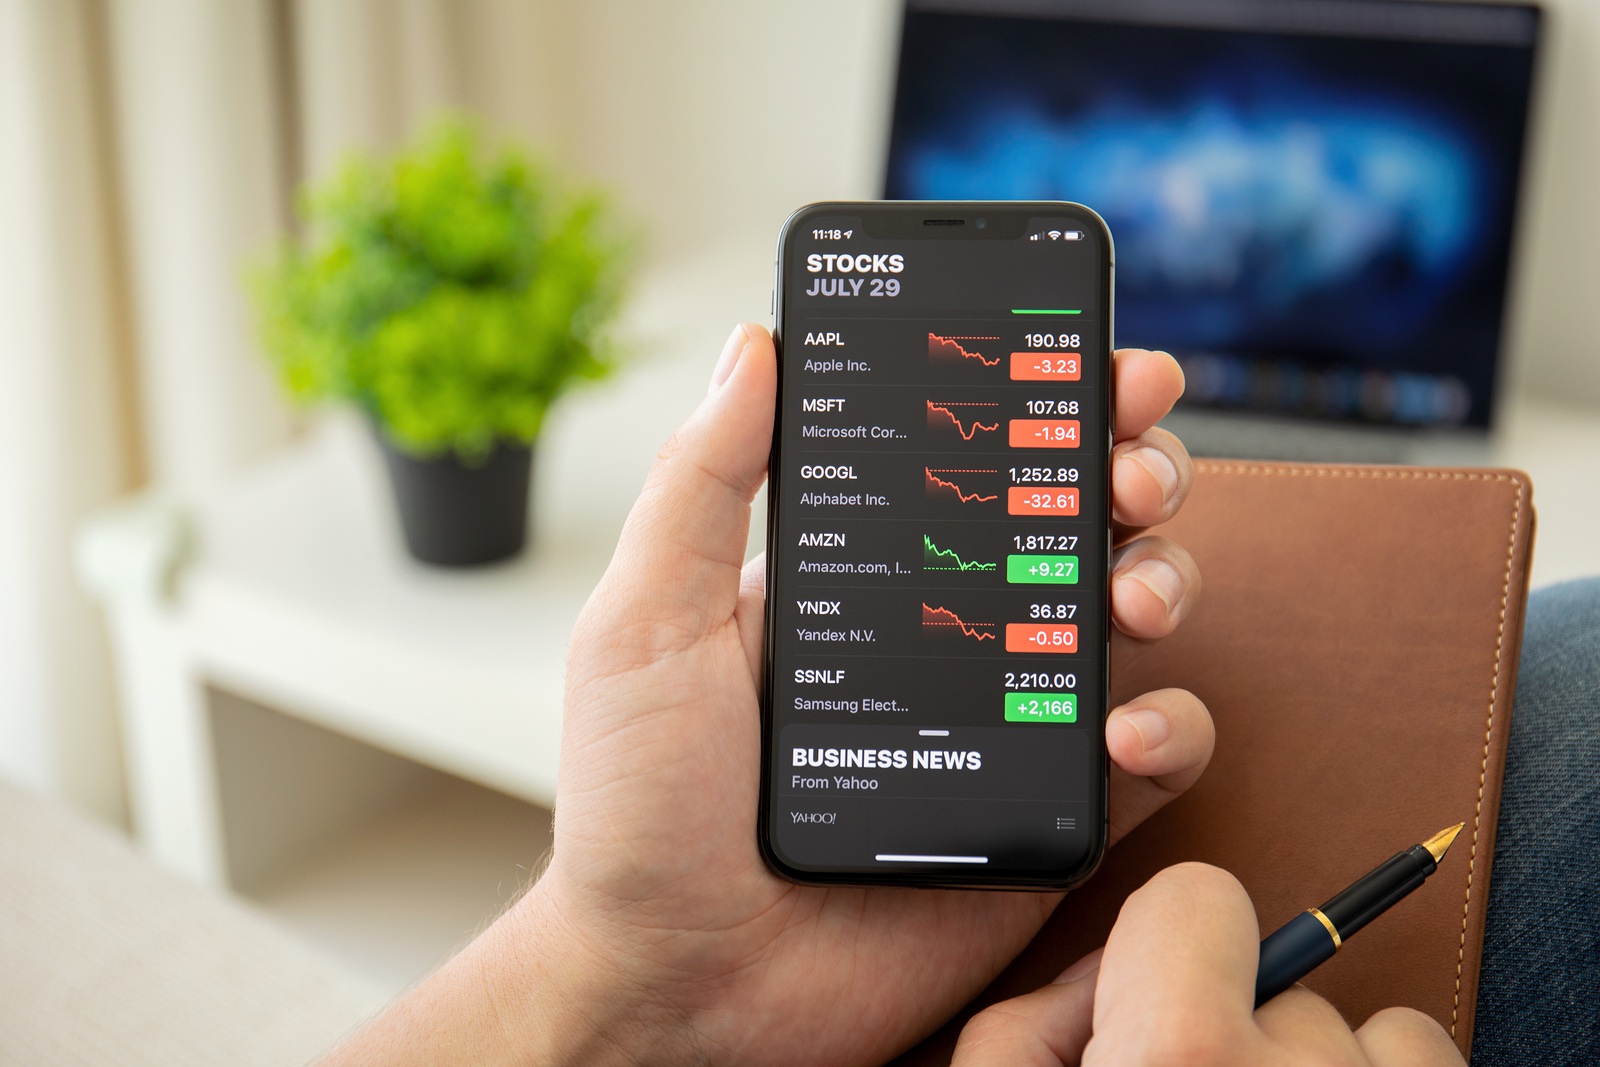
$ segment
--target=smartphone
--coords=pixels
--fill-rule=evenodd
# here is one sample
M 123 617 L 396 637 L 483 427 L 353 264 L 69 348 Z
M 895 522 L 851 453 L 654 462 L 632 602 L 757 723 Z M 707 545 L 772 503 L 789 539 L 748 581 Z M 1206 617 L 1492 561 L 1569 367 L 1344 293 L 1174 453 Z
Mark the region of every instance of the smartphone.
M 770 868 L 794 882 L 1060 890 L 1085 879 L 1098 863 L 1106 843 L 1107 767 L 1103 730 L 1108 684 L 1109 459 L 1112 436 L 1112 240 L 1100 216 L 1068 202 L 865 202 L 811 204 L 789 217 L 780 235 L 774 310 L 780 374 L 769 486 L 766 624 L 759 843 Z

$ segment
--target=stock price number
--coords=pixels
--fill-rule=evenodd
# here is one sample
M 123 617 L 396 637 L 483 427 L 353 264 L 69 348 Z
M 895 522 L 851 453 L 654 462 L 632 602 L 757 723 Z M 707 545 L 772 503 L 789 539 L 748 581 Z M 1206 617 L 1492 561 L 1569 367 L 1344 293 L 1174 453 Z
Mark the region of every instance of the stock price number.
M 1013 536 L 1013 544 L 1019 552 L 1073 551 L 1078 547 L 1079 535 L 1033 534 Z
M 1076 400 L 1030 400 L 1025 403 L 1027 412 L 1032 415 L 1078 415 L 1080 410 L 1080 403 Z
M 1079 469 L 1075 467 L 1011 467 L 1009 471 L 1012 482 L 1016 484 L 1041 484 L 1076 483 L 1079 479 Z
M 1058 348 L 1073 349 L 1079 348 L 1081 344 L 1081 335 L 1076 333 L 1027 333 L 1024 338 L 1027 347 L 1035 349 L 1054 349 Z
M 1076 674 L 1071 672 L 1040 672 L 1026 671 L 1013 672 L 1007 671 L 1004 676 L 1004 685 L 1006 689 L 1021 690 L 1071 690 L 1077 687 Z
M 1077 604 L 1036 604 L 1030 605 L 1029 616 L 1031 620 L 1069 620 L 1075 618 Z

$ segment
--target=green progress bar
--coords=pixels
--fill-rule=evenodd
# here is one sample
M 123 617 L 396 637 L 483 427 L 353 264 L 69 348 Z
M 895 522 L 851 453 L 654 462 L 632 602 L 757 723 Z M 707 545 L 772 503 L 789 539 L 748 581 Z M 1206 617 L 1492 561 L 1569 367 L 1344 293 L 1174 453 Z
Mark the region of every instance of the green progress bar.
M 1024 315 L 1076 315 L 1081 314 L 1081 309 L 1011 309 L 1011 314 Z

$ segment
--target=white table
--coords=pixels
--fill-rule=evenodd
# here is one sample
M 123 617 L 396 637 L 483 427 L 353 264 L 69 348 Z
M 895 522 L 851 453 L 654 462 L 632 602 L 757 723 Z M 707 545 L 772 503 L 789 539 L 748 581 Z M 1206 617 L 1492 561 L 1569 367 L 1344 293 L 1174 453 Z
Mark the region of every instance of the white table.
M 381 468 L 361 425 L 334 419 L 298 446 L 199 501 L 144 498 L 104 517 L 87 529 L 80 545 L 83 577 L 106 604 L 120 676 L 130 777 L 139 835 L 160 860 L 205 881 L 226 882 L 227 864 L 207 709 L 208 687 L 226 690 L 369 744 L 548 807 L 555 795 L 564 654 L 572 623 L 607 561 L 623 517 L 661 441 L 700 398 L 725 331 L 738 318 L 764 319 L 768 303 L 767 250 L 752 242 L 654 278 L 633 309 L 634 326 L 654 338 L 651 357 L 614 386 L 564 405 L 542 445 L 537 490 L 540 512 L 534 554 L 512 565 L 455 574 L 409 562 L 400 548 Z M 1600 571 L 1593 531 L 1600 527 L 1600 489 L 1592 471 L 1600 453 L 1600 416 L 1547 404 L 1514 402 L 1490 453 L 1495 464 L 1524 467 L 1533 475 L 1540 518 L 1535 584 Z M 762 539 L 759 503 L 751 547 Z
M 614 382 L 569 399 L 551 418 L 536 461 L 534 550 L 518 562 L 476 570 L 440 571 L 410 561 L 401 546 L 383 469 L 364 426 L 350 417 L 330 417 L 297 445 L 200 499 L 181 501 L 150 493 L 98 518 L 82 531 L 77 548 L 82 579 L 105 606 L 117 665 L 133 812 L 139 837 L 159 860 L 202 881 L 225 884 L 229 868 L 209 710 L 211 690 L 223 690 L 385 750 L 547 807 L 554 801 L 565 651 L 573 622 L 608 560 L 623 520 L 661 443 L 703 395 L 722 342 L 735 322 L 768 317 L 771 248 L 747 242 L 652 274 L 629 311 L 629 329 L 638 339 L 638 362 Z M 324 795 L 317 819 L 338 821 L 341 807 L 362 804 L 361 781 Z M 761 545 L 765 501 L 758 500 L 750 544 Z

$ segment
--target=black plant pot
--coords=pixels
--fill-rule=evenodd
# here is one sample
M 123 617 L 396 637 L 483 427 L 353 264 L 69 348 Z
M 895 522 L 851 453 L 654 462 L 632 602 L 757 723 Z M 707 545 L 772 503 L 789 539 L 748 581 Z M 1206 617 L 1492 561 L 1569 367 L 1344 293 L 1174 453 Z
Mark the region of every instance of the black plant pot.
M 514 442 L 501 442 L 478 464 L 467 463 L 452 451 L 431 458 L 417 458 L 398 449 L 381 430 L 374 430 L 385 460 L 399 513 L 404 540 L 411 555 L 423 563 L 451 567 L 468 567 L 498 562 L 519 554 L 526 543 L 533 454 L 533 446 Z

